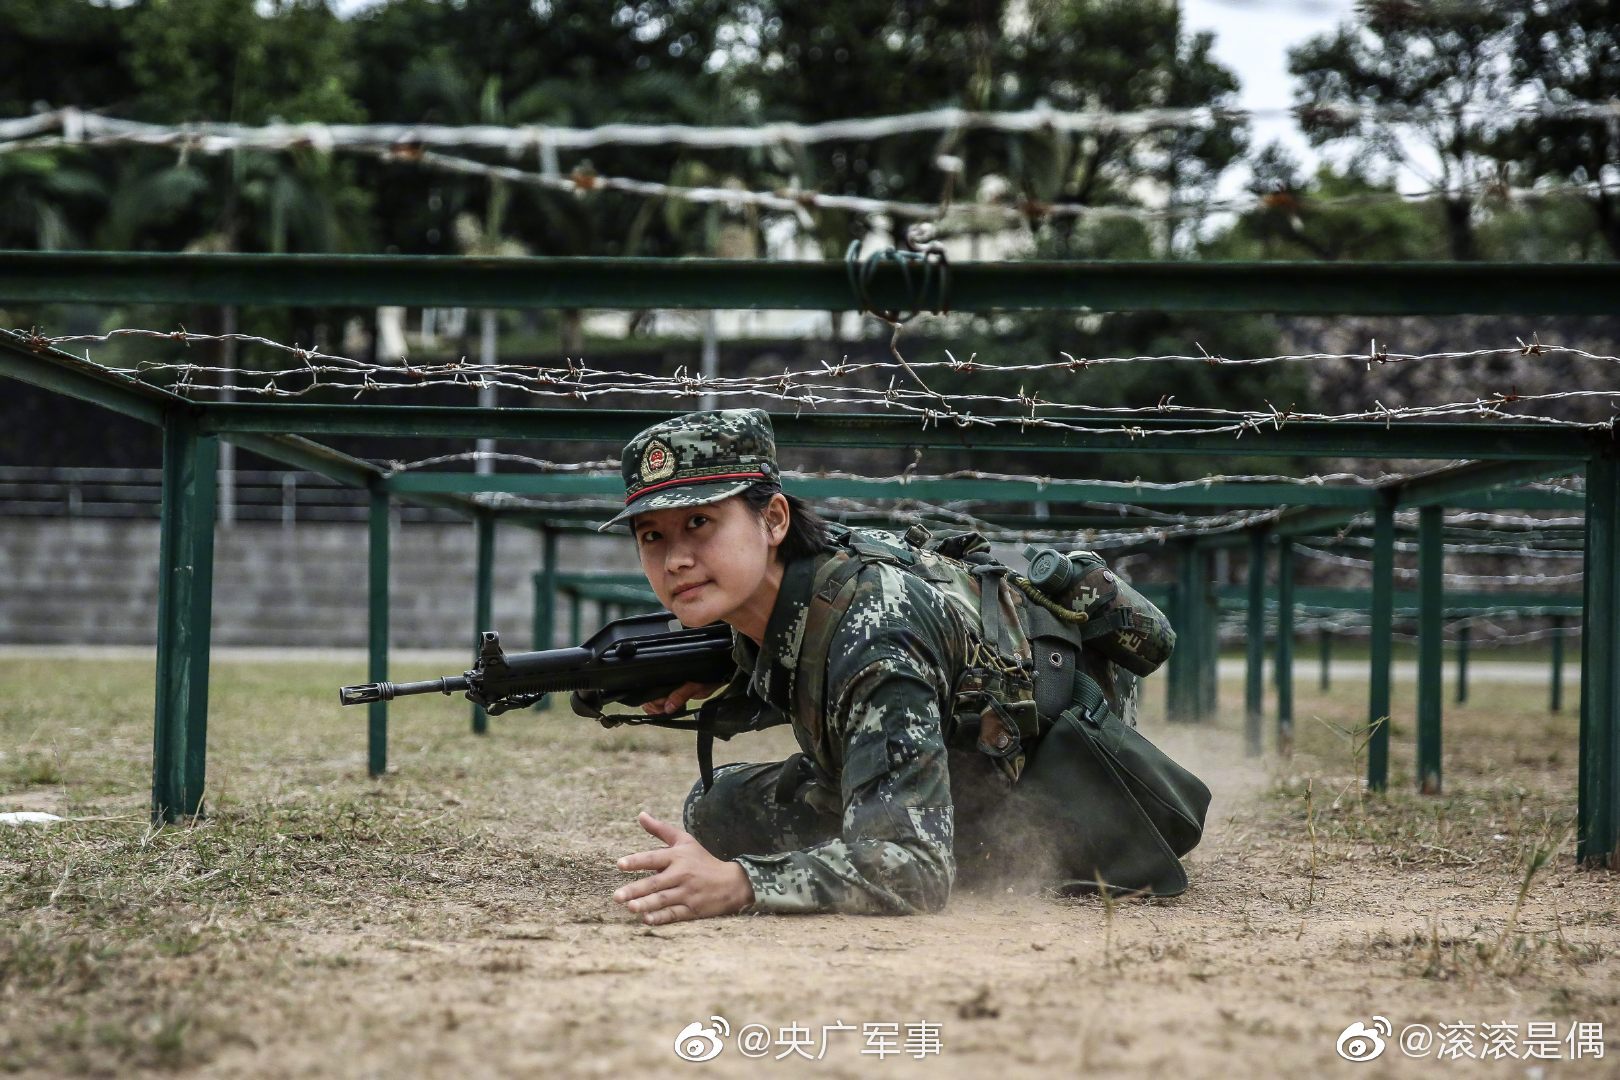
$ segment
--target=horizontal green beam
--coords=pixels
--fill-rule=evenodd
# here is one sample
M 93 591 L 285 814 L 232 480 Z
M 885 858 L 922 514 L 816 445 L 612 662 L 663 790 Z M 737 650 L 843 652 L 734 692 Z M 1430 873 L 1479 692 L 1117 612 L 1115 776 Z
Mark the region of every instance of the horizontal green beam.
M 1470 462 L 1460 466 L 1410 478 L 1397 484 L 1397 508 L 1432 506 L 1450 507 L 1455 499 L 1475 495 L 1507 485 L 1532 481 L 1579 471 L 1584 462 L 1571 462 L 1565 470 L 1549 470 L 1543 463 L 1506 461 Z
M 653 591 L 648 587 L 643 579 L 641 586 L 611 583 L 594 583 L 582 582 L 558 583 L 558 590 L 566 595 L 574 595 L 586 600 L 620 603 L 657 605 L 659 601 Z
M 34 343 L 29 335 L 0 329 L 0 376 L 7 376 L 50 391 L 94 404 L 148 423 L 160 424 L 166 410 L 173 408 L 194 409 L 187 400 L 166 391 L 146 385 L 55 348 Z
M 613 572 L 602 572 L 598 573 L 559 573 L 554 576 L 559 587 L 568 587 L 586 585 L 610 585 L 648 589 L 648 585 L 645 576 L 638 572 L 617 573 Z
M 1460 609 L 1502 611 L 1525 609 L 1573 609 L 1578 613 L 1582 603 L 1582 593 L 1508 591 L 1502 592 L 1464 591 L 1447 589 L 1445 593 L 1445 607 L 1448 611 Z M 1297 607 L 1367 610 L 1367 590 L 1323 587 L 1295 587 L 1294 602 Z M 1220 600 L 1242 606 L 1247 603 L 1248 590 L 1246 585 L 1232 586 L 1222 585 L 1214 590 Z M 1395 607 L 1416 610 L 1419 604 L 1419 593 L 1415 590 L 1397 591 L 1392 594 Z M 1274 603 L 1275 597 L 1268 597 L 1268 604 Z
M 383 486 L 385 472 L 375 465 L 299 436 L 239 433 L 229 436 L 229 441 L 241 448 L 286 466 L 314 473 L 350 487 L 370 489 Z M 401 501 L 417 506 L 449 510 L 470 518 L 476 516 L 479 504 L 473 499 L 445 493 L 425 492 L 421 493 L 400 493 Z
M 810 499 L 849 497 L 997 502 L 1023 501 L 1051 504 L 1078 503 L 1123 503 L 1148 506 L 1253 507 L 1292 505 L 1367 507 L 1373 502 L 1370 488 L 1261 483 L 1241 484 L 1228 483 L 1168 489 L 1089 483 L 1045 483 L 1029 480 L 921 478 L 913 480 L 869 478 L 786 477 L 784 483 L 793 494 Z M 522 495 L 593 494 L 618 497 L 624 493 L 623 482 L 619 475 L 512 473 L 409 472 L 392 475 L 383 484 L 388 490 L 399 492 L 500 492 Z
M 453 306 L 487 308 L 637 308 L 850 310 L 858 306 L 843 263 L 696 259 L 187 254 L 0 251 L 0 300 L 15 302 L 202 304 L 257 306 Z M 1294 314 L 1610 314 L 1620 290 L 1620 263 L 1011 262 L 956 264 L 948 270 L 948 305 L 955 310 L 1063 309 L 1101 311 L 1272 312 Z M 939 296 L 911 297 L 897 268 L 880 266 L 871 283 L 872 302 L 887 309 L 939 305 Z
M 846 448 L 960 449 L 965 451 L 1144 452 L 1182 455 L 1347 457 L 1448 459 L 1459 458 L 1561 461 L 1589 454 L 1613 440 L 1606 432 L 1532 424 L 1352 423 L 1300 421 L 1248 431 L 1240 440 L 1219 421 L 1098 417 L 1085 420 L 1088 431 L 1038 427 L 931 424 L 925 429 L 920 418 L 890 414 L 806 414 L 773 416 L 778 443 L 787 446 Z M 337 405 L 236 402 L 208 404 L 203 430 L 228 436 L 236 432 L 296 432 L 308 435 L 358 434 L 401 437 L 511 438 L 548 442 L 622 442 L 677 410 L 586 410 L 413 406 Z
M 1578 470 L 1582 464 L 1574 459 L 1553 466 L 1542 460 L 1506 455 L 1503 460 L 1472 461 L 1426 474 L 1381 484 L 1375 490 L 1375 498 L 1388 498 L 1397 509 L 1428 506 L 1450 506 L 1455 500 L 1472 500 L 1508 485 L 1561 475 Z M 1355 515 L 1330 508 L 1306 508 L 1285 512 L 1271 527 L 1276 536 L 1295 536 L 1326 532 L 1348 525 Z M 1466 452 L 1457 456 L 1485 457 Z M 1511 492 L 1502 498 L 1511 499 Z
M 1579 513 L 1584 512 L 1585 501 L 1583 493 L 1576 491 L 1531 490 L 1508 487 L 1458 497 L 1445 502 L 1445 507 L 1450 510 L 1561 510 Z

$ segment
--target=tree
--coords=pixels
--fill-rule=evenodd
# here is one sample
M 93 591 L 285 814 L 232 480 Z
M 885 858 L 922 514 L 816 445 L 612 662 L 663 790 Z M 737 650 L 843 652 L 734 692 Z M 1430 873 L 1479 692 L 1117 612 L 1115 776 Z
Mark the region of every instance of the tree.
M 1235 105 L 1238 77 L 1213 59 L 1213 35 L 1183 33 L 1179 5 L 1158 0 L 1047 0 L 1029 7 L 1028 21 L 1005 40 L 1003 65 L 1017 77 L 1002 84 L 997 107 L 1022 108 L 1044 101 L 1059 109 L 1128 112 L 1159 108 L 1224 107 Z M 1046 146 L 1013 142 L 1009 173 L 1028 197 L 1040 203 L 1059 199 L 1090 205 L 1140 205 L 1154 202 L 1174 210 L 1196 205 L 1213 191 L 1222 173 L 1239 159 L 1247 143 L 1242 122 L 1222 120 L 1205 127 L 1171 127 L 1142 131 L 1108 131 L 1048 140 Z M 1174 225 L 1167 230 L 1158 251 L 1167 255 L 1189 243 L 1197 224 L 1190 220 L 1182 229 L 1183 244 L 1177 244 Z M 1052 223 L 1060 246 L 1075 242 L 1071 219 Z
M 1511 60 L 1514 77 L 1535 91 L 1552 109 L 1571 102 L 1608 103 L 1620 97 L 1620 4 L 1610 0 L 1540 0 L 1525 4 L 1513 27 Z M 1620 197 L 1620 124 L 1612 114 L 1606 117 L 1526 116 L 1501 139 L 1500 152 L 1521 164 L 1528 179 L 1548 178 L 1592 187 L 1584 198 L 1612 257 L 1620 257 Z
M 1426 4 L 1411 0 L 1369 0 L 1361 5 L 1360 18 L 1290 51 L 1290 72 L 1301 80 L 1296 95 L 1302 126 L 1313 145 L 1353 144 L 1356 170 L 1370 175 L 1378 166 L 1415 172 L 1443 195 L 1451 258 L 1462 260 L 1479 258 L 1475 234 L 1479 189 L 1500 179 L 1500 163 L 1493 146 L 1505 126 L 1505 111 L 1482 108 L 1489 103 L 1511 103 L 1515 84 L 1507 58 L 1512 16 L 1505 5 Z M 1404 111 L 1418 117 L 1411 122 L 1391 117 Z M 1336 111 L 1338 106 L 1373 111 L 1359 114 Z
M 131 14 L 127 9 L 81 0 L 0 0 L 0 105 L 0 117 L 22 116 L 41 108 L 117 106 L 127 102 L 133 91 L 124 36 Z
M 1402 200 L 1392 180 L 1370 177 L 1355 161 L 1343 169 L 1324 162 L 1313 178 L 1302 177 L 1299 164 L 1279 144 L 1271 144 L 1253 160 L 1251 190 L 1256 198 L 1256 208 L 1242 214 L 1230 228 L 1209 240 L 1202 249 L 1203 257 L 1225 259 L 1311 259 L 1356 261 L 1435 259 L 1444 257 L 1447 247 L 1445 218 L 1436 202 Z
M 399 0 L 366 12 L 354 21 L 361 98 L 375 120 L 415 123 L 541 123 L 586 127 L 615 121 L 713 123 L 729 118 L 717 81 L 708 64 L 727 5 L 717 0 L 647 0 L 606 10 L 587 0 L 469 0 L 454 6 L 429 0 Z M 663 229 L 657 202 L 604 192 L 574 194 L 518 187 L 505 211 L 508 232 L 535 253 L 557 255 L 678 254 L 690 249 Z M 454 221 L 466 212 L 487 220 L 490 188 L 485 182 L 388 164 L 366 167 L 382 195 L 380 226 L 392 250 L 447 252 L 455 249 Z M 656 180 L 670 177 L 686 155 L 676 147 L 606 147 L 559 157 L 556 163 L 563 177 L 577 170 Z M 516 160 L 506 155 L 489 159 L 542 171 L 547 163 L 533 150 Z

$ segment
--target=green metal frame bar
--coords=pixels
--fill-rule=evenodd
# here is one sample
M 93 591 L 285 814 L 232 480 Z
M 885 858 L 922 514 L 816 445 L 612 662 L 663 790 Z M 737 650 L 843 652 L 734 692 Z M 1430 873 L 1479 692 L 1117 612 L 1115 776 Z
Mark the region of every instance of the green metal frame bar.
M 1245 707 L 1245 745 L 1248 756 L 1259 756 L 1263 749 L 1264 662 L 1265 646 L 1265 591 L 1268 536 L 1264 530 L 1256 529 L 1249 532 L 1246 626 Z
M 1219 603 L 1216 597 L 1209 552 L 1200 551 L 1201 568 L 1207 573 L 1197 596 L 1200 625 L 1203 631 L 1201 635 L 1200 663 L 1198 669 L 1198 704 L 1200 721 L 1214 717 L 1219 708 Z
M 1620 870 L 1620 685 L 1616 685 L 1620 664 L 1620 460 L 1612 453 L 1595 457 L 1587 466 L 1588 538 L 1585 568 L 1585 620 L 1582 637 L 1580 750 L 1577 858 L 1585 863 Z
M 534 621 L 532 637 L 534 650 L 548 650 L 555 647 L 555 626 L 557 607 L 559 569 L 558 564 L 558 532 L 553 529 L 545 529 L 541 535 L 541 566 L 534 576 Z
M 1457 628 L 1457 669 L 1455 697 L 1456 704 L 1466 704 L 1469 696 L 1469 656 L 1471 640 L 1471 629 L 1466 623 Z
M 1420 790 L 1426 794 L 1439 794 L 1442 783 L 1443 640 L 1444 576 L 1443 509 L 1438 503 L 1422 506 L 1419 515 L 1419 626 L 1417 694 L 1417 746 L 1416 771 Z
M 476 666 L 482 632 L 491 626 L 493 619 L 493 584 L 495 549 L 495 519 L 492 514 L 481 513 L 475 518 L 476 540 L 476 575 L 473 641 L 473 662 Z M 473 704 L 471 708 L 471 730 L 474 735 L 486 735 L 488 728 L 488 715 L 481 705 Z
M 946 479 L 891 479 L 794 477 L 785 481 L 795 495 L 809 499 L 842 497 L 899 498 L 940 501 L 1031 502 L 1044 504 L 1089 503 L 1187 507 L 1258 508 L 1285 505 L 1350 507 L 1370 510 L 1376 498 L 1369 487 L 1341 487 L 1270 483 L 1238 484 L 1226 483 L 1173 489 L 1135 488 L 1097 483 L 1045 483 L 1034 480 Z M 472 493 L 495 492 L 534 496 L 591 494 L 620 499 L 625 488 L 619 474 L 575 474 L 428 472 L 408 472 L 389 477 L 384 484 L 390 491 L 420 493 Z
M 388 681 L 390 634 L 390 608 L 391 506 L 388 492 L 375 487 L 370 492 L 368 524 L 368 623 L 369 681 L 376 682 Z M 384 776 L 387 766 L 388 704 L 385 700 L 368 704 L 368 775 L 374 778 Z
M 162 425 L 167 414 L 176 409 L 189 410 L 195 407 L 186 399 L 119 374 L 55 348 L 42 345 L 26 334 L 0 329 L 0 374 L 63 395 L 91 403 L 154 425 Z
M 1381 423 L 1305 421 L 1247 430 L 1240 439 L 1221 421 L 1103 417 L 1085 417 L 1086 431 L 1014 425 L 922 425 L 921 416 L 868 413 L 772 415 L 778 445 L 825 448 L 957 449 L 982 454 L 994 451 L 1104 452 L 1123 450 L 1181 455 L 1351 457 L 1442 459 L 1468 458 L 1550 462 L 1552 467 L 1532 471 L 1538 475 L 1556 475 L 1559 464 L 1583 459 L 1607 445 L 1605 432 L 1530 424 Z M 368 435 L 391 437 L 507 438 L 544 442 L 624 442 L 669 413 L 653 410 L 484 409 L 474 406 L 341 405 L 239 402 L 209 403 L 204 422 L 207 431 L 229 436 L 240 432 Z M 1335 524 L 1347 519 L 1331 508 L 1313 508 Z
M 1171 595 L 1171 624 L 1177 628 L 1178 645 L 1171 653 L 1167 666 L 1167 713 L 1170 719 L 1181 722 L 1191 722 L 1198 718 L 1196 683 L 1199 652 L 1203 630 L 1198 624 L 1200 609 L 1198 598 L 1202 584 L 1198 569 L 1200 550 L 1188 541 L 1177 545 L 1177 580 Z
M 1325 693 L 1331 689 L 1331 667 L 1332 633 L 1326 625 L 1319 628 L 1319 644 L 1320 656 L 1319 687 L 1320 691 Z
M 1367 786 L 1370 791 L 1384 791 L 1387 787 L 1391 719 L 1391 685 L 1394 608 L 1393 599 L 1395 515 L 1395 500 L 1391 497 L 1376 509 L 1374 516 L 1374 541 L 1371 589 L 1371 618 L 1367 758 Z
M 1481 464 L 1401 483 L 1377 517 L 1399 504 L 1429 506 L 1502 496 L 1487 488 L 1550 472 L 1544 464 L 1590 459 L 1582 715 L 1581 808 L 1583 858 L 1620 859 L 1620 705 L 1617 701 L 1616 471 L 1612 435 L 1531 425 L 1410 425 L 1291 423 L 1250 431 L 1239 441 L 1217 421 L 1085 419 L 1087 431 L 962 427 L 921 429 L 915 416 L 815 416 L 781 417 L 778 432 L 785 445 L 1095 452 L 1141 449 L 1147 432 L 1158 454 L 1481 458 Z M 621 411 L 584 417 L 556 410 L 193 403 L 50 349 L 27 335 L 0 334 L 0 372 L 164 426 L 166 476 L 154 765 L 154 813 L 164 819 L 202 808 L 214 501 L 198 485 L 216 472 L 219 434 L 250 448 L 258 435 L 274 460 L 314 460 L 334 468 L 331 453 L 284 432 L 620 441 L 663 413 Z M 462 303 L 480 307 L 731 307 L 845 309 L 853 302 L 842 263 L 760 265 L 752 262 L 613 260 L 519 260 L 0 253 L 0 295 L 26 302 L 201 302 L 246 304 Z M 1617 265 L 1047 264 L 1024 263 L 952 267 L 952 305 L 965 311 L 1013 308 L 1396 313 L 1473 312 L 1608 313 L 1620 279 Z M 893 267 L 875 277 L 871 300 L 896 308 L 943 306 L 944 295 L 912 296 Z M 1276 532 L 1286 536 L 1343 525 L 1350 507 L 1315 506 L 1291 513 Z M 1213 627 L 1200 626 L 1199 646 L 1180 682 L 1181 701 L 1200 710 L 1208 697 L 1200 673 Z M 1192 624 L 1208 623 L 1204 591 L 1181 587 L 1179 604 Z M 1390 563 L 1391 524 L 1381 520 L 1374 602 Z M 481 555 L 487 531 L 493 555 L 494 511 L 478 513 Z M 424 491 L 422 497 L 465 510 L 471 502 Z M 1381 621 L 1393 617 L 1387 580 Z M 1293 604 L 1279 603 L 1285 626 Z M 1490 463 L 1544 463 L 1537 468 Z
M 154 823 L 170 822 L 201 813 L 206 777 L 206 749 L 214 532 L 217 483 L 218 439 L 199 432 L 193 415 L 177 410 L 166 415 L 163 425 L 163 487 L 161 517 L 156 689 L 154 735 L 152 813 Z
M 1423 475 L 1380 485 L 1371 491 L 1375 508 L 1378 499 L 1391 498 L 1397 507 L 1420 507 L 1443 503 L 1449 505 L 1462 495 L 1478 499 L 1493 495 L 1506 499 L 1511 495 L 1492 491 L 1506 485 L 1520 483 L 1561 475 L 1575 470 L 1580 462 L 1568 459 L 1560 465 L 1550 465 L 1514 455 L 1469 454 L 1459 456 L 1500 459 L 1475 461 Z M 1330 508 L 1314 507 L 1285 512 L 1272 527 L 1280 535 L 1303 535 L 1332 532 L 1350 523 L 1354 516 Z
M 1563 699 L 1563 680 L 1565 645 L 1563 631 L 1565 627 L 1565 620 L 1562 615 L 1552 616 L 1551 623 L 1554 632 L 1551 636 L 1551 647 L 1550 668 L 1551 682 L 1549 708 L 1551 712 L 1556 713 L 1562 711 Z
M 0 299 L 21 302 L 212 304 L 299 306 L 435 305 L 480 308 L 636 308 L 849 310 L 858 306 L 842 261 L 765 263 L 757 260 L 615 258 L 484 258 L 409 256 L 186 254 L 0 251 Z M 894 264 L 878 265 L 870 285 L 871 299 L 879 307 L 906 310 L 946 306 L 964 311 L 1062 308 L 1083 311 L 1270 312 L 1300 314 L 1609 314 L 1620 291 L 1620 266 L 1610 263 L 1418 263 L 1156 262 L 959 263 L 949 267 L 947 295 L 914 296 Z
M 1292 754 L 1294 721 L 1293 708 L 1293 649 L 1295 598 L 1292 538 L 1280 535 L 1277 539 L 1277 604 L 1278 618 L 1276 635 L 1274 672 L 1277 703 L 1277 741 L 1280 753 Z
M 795 495 L 810 499 L 841 497 L 898 498 L 943 501 L 1064 503 L 1186 507 L 1259 508 L 1282 506 L 1352 508 L 1370 512 L 1379 499 L 1373 487 L 1266 483 L 1218 483 L 1170 490 L 1112 484 L 990 479 L 902 479 L 791 477 L 787 482 Z M 623 482 L 618 474 L 469 473 L 468 472 L 399 472 L 383 482 L 389 491 L 407 493 L 503 493 L 534 496 L 579 495 L 623 496 Z M 1447 503 L 1455 509 L 1573 509 L 1585 506 L 1578 493 L 1497 490 L 1483 492 Z
M 1524 613 L 1580 612 L 1582 593 L 1515 591 L 1500 592 L 1460 591 L 1447 593 L 1443 611 L 1449 616 L 1508 611 Z M 1293 590 L 1295 609 L 1361 610 L 1366 607 L 1366 592 L 1357 588 L 1297 587 Z M 1392 611 L 1416 613 L 1421 605 L 1421 590 L 1392 590 Z M 1225 586 L 1218 590 L 1219 599 L 1231 605 L 1240 606 L 1247 603 L 1247 586 Z

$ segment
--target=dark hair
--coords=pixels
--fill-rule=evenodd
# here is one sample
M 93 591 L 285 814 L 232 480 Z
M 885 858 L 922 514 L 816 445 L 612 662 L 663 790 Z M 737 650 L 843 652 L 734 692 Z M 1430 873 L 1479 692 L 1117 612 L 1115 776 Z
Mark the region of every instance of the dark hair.
M 756 515 L 763 516 L 765 509 L 777 494 L 782 494 L 787 501 L 789 510 L 789 525 L 787 533 L 777 550 L 777 558 L 784 563 L 814 555 L 830 548 L 831 544 L 827 523 L 821 518 L 801 499 L 783 491 L 779 483 L 771 481 L 754 483 L 742 493 L 749 507 Z

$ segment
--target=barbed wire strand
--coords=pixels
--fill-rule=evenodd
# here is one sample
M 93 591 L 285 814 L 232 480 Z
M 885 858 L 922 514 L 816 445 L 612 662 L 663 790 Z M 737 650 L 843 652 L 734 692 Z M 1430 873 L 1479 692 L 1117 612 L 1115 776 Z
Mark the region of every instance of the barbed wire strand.
M 356 397 L 368 392 L 440 386 L 503 387 L 538 395 L 584 400 L 610 394 L 677 397 L 758 397 L 804 407 L 867 405 L 914 414 L 926 425 L 948 421 L 958 427 L 1019 425 L 1084 433 L 1114 432 L 1085 426 L 1085 419 L 1153 419 L 1181 417 L 1230 422 L 1199 432 L 1242 434 L 1294 422 L 1378 422 L 1477 417 L 1573 428 L 1613 430 L 1613 418 L 1587 422 L 1505 408 L 1540 403 L 1589 399 L 1620 403 L 1620 390 L 1575 389 L 1531 394 L 1500 390 L 1468 400 L 1391 407 L 1378 400 L 1356 411 L 1329 414 L 1289 408 L 1240 409 L 1178 405 L 1168 394 L 1155 405 L 1106 407 L 1046 399 L 1036 394 L 940 394 L 918 378 L 919 389 L 897 385 L 893 377 L 885 388 L 823 382 L 860 371 L 894 370 L 885 364 L 823 364 L 819 371 L 728 378 L 693 376 L 682 366 L 672 376 L 601 371 L 570 361 L 565 369 L 530 365 L 481 365 L 459 360 L 448 363 L 381 365 L 282 344 L 254 335 L 212 335 L 122 328 L 99 335 L 28 336 L 37 349 L 110 340 L 121 337 L 140 337 L 186 343 L 229 339 L 288 352 L 301 360 L 301 366 L 270 371 L 174 362 L 143 362 L 130 369 L 107 369 L 132 377 L 167 374 L 179 376 L 174 389 L 191 394 L 229 389 L 233 393 L 293 399 L 327 389 L 354 390 Z M 1446 360 L 1500 356 L 1515 351 L 1523 355 L 1565 355 L 1616 363 L 1617 358 L 1537 343 L 1514 350 L 1494 349 L 1428 354 Z M 1235 360 L 1207 355 L 1150 358 L 1220 363 L 1351 360 L 1369 365 L 1382 361 L 1375 342 L 1368 354 L 1324 354 Z M 1134 427 L 1126 429 L 1134 437 L 1174 437 L 1190 430 Z M 1010 365 L 1004 369 L 971 363 L 953 365 L 967 374 L 1022 370 L 1028 365 Z M 1082 367 L 1091 362 L 1070 359 L 1042 368 Z M 308 380 L 295 390 L 278 384 L 277 380 Z M 1076 415 L 1073 419 L 1039 415 L 1041 409 Z M 1143 362 L 1150 357 L 1106 358 L 1113 362 Z M 971 411 L 976 407 L 1000 407 L 999 415 Z M 347 376 L 351 382 L 322 381 L 322 376 Z M 902 365 L 910 375 L 921 365 Z
M 1486 101 L 1449 104 L 1443 109 L 1331 102 L 1250 108 L 1203 106 L 1116 111 L 1099 109 L 1063 110 L 1044 105 L 1024 110 L 980 111 L 950 107 L 888 116 L 840 119 L 807 124 L 788 122 L 714 126 L 619 123 L 580 128 L 552 125 L 443 125 L 278 123 L 255 125 L 215 122 L 165 125 L 113 118 L 71 107 L 0 122 L 0 139 L 9 140 L 57 132 L 77 142 L 106 144 L 115 139 L 129 144 L 184 147 L 209 152 L 250 149 L 422 146 L 499 150 L 516 154 L 546 150 L 585 150 L 603 146 L 682 147 L 716 149 L 751 149 L 904 136 L 933 131 L 1074 134 L 1139 133 L 1168 128 L 1206 128 L 1254 119 L 1300 119 L 1415 124 L 1509 117 L 1564 120 L 1612 120 L 1620 118 L 1620 99 L 1589 101 Z

